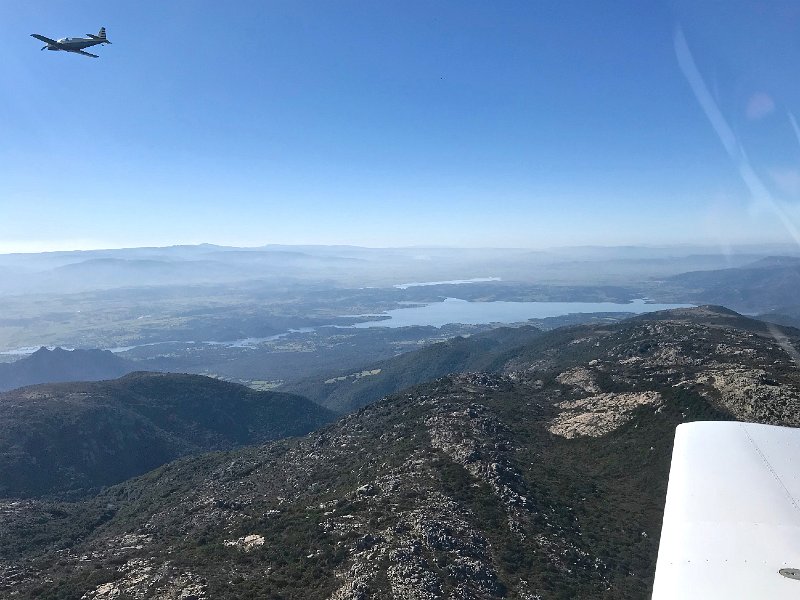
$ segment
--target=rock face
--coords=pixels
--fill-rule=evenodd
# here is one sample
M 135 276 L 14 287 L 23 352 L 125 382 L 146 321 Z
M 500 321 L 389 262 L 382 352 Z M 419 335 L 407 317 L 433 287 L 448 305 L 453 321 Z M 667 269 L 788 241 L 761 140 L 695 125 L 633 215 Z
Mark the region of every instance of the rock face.
M 72 504 L 31 500 L 0 503 L 0 593 L 18 598 L 131 598 L 442 599 L 649 598 L 675 426 L 685 421 L 750 417 L 773 424 L 795 423 L 800 376 L 788 353 L 760 323 L 711 309 L 658 314 L 613 325 L 554 330 L 507 354 L 495 372 L 453 375 L 393 395 L 308 436 L 235 451 L 187 458 L 107 490 L 92 499 Z M 781 332 L 795 345 L 798 331 L 786 329 Z M 736 390 L 747 385 L 757 400 Z

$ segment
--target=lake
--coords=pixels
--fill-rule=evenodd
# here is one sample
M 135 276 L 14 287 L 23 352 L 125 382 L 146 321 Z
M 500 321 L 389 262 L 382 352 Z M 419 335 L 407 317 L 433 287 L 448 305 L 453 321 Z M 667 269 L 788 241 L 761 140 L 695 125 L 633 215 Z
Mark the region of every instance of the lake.
M 638 314 L 676 308 L 688 308 L 694 306 L 689 304 L 670 304 L 648 303 L 641 299 L 626 303 L 602 302 L 512 302 L 505 301 L 472 302 L 455 298 L 448 298 L 443 301 L 424 305 L 390 310 L 384 313 L 389 319 L 359 323 L 351 326 L 357 328 L 385 327 L 428 326 L 440 327 L 449 323 L 472 324 L 505 323 L 517 323 L 529 320 L 561 316 L 578 313 L 619 312 L 634 313 Z
M 344 328 L 359 328 L 423 326 L 439 327 L 452 323 L 472 325 L 496 323 L 508 324 L 525 322 L 530 319 L 540 319 L 578 313 L 633 313 L 638 314 L 675 308 L 687 308 L 693 306 L 689 304 L 667 304 L 649 303 L 642 299 L 626 303 L 600 302 L 511 302 L 507 301 L 473 302 L 455 298 L 446 298 L 444 301 L 389 310 L 381 314 L 360 315 L 386 318 L 349 325 L 332 325 Z M 314 327 L 306 327 L 260 338 L 251 337 L 230 341 L 161 341 L 109 349 L 113 352 L 120 353 L 147 346 L 176 346 L 176 350 L 199 344 L 218 345 L 236 348 L 255 348 L 263 343 L 280 339 L 292 333 L 308 333 L 314 331 Z M 29 355 L 39 347 L 31 347 L 0 352 L 4 355 Z
M 394 288 L 404 290 L 414 287 L 422 287 L 446 285 L 458 285 L 476 283 L 497 282 L 502 280 L 498 277 L 481 277 L 477 278 L 440 281 L 418 282 L 412 282 L 393 285 Z

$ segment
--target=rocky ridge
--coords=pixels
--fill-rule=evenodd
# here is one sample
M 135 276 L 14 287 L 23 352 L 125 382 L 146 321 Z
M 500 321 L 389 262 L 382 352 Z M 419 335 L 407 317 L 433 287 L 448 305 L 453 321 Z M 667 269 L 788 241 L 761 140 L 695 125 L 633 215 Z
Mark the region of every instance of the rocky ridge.
M 712 308 L 653 315 L 607 326 L 575 327 L 552 331 L 503 356 L 496 372 L 452 375 L 385 399 L 308 436 L 236 451 L 184 459 L 112 488 L 88 501 L 72 504 L 29 501 L 0 505 L 0 593 L 17 598 L 179 598 L 428 599 L 649 598 L 675 425 L 692 420 L 747 418 L 775 424 L 795 424 L 800 385 L 796 364 L 763 324 Z M 796 346 L 799 332 L 786 329 L 781 332 Z

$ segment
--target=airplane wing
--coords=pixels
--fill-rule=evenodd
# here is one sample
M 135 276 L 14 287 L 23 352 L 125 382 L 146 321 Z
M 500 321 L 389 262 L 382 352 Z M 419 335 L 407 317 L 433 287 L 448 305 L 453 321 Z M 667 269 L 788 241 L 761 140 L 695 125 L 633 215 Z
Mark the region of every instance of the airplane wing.
M 736 422 L 697 422 L 677 426 L 653 591 L 653 600 L 696 600 L 712 598 L 739 599 L 766 598 L 777 600 L 800 598 L 800 433 L 800 429 Z
M 41 41 L 54 46 L 60 47 L 60 45 L 57 41 L 38 34 L 31 34 L 31 37 L 33 37 Z
M 82 50 L 69 50 L 67 51 L 83 55 L 88 57 L 99 58 L 99 56 Z

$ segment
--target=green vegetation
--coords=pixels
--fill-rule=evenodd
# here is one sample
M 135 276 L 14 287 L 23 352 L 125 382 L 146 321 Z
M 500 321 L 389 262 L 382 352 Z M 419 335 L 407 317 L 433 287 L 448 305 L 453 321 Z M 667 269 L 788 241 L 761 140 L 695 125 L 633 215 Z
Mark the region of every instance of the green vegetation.
M 303 398 L 283 393 L 253 391 L 246 387 L 201 376 L 151 373 L 135 373 L 117 380 L 92 383 L 52 384 L 20 389 L 0 395 L 0 496 L 21 497 L 49 494 L 78 494 L 116 483 L 155 468 L 182 455 L 225 449 L 307 433 L 332 419 L 331 413 Z

